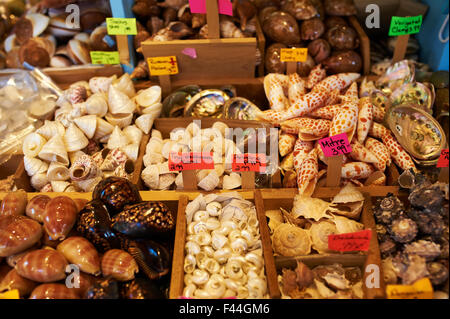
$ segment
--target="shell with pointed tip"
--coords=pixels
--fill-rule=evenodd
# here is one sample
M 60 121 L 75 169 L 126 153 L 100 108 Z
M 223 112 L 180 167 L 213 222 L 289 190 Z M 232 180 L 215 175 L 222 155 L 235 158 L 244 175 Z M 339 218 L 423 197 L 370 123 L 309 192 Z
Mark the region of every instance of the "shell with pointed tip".
M 127 156 L 127 157 L 133 161 L 136 161 L 139 153 L 139 148 L 140 144 L 136 144 L 130 144 L 123 146 L 120 148 Z
M 13 255 L 25 250 L 38 242 L 42 235 L 42 226 L 37 222 L 25 216 L 4 216 L 0 218 L 0 257 L 5 257 Z
M 87 138 L 81 130 L 73 123 L 71 123 L 64 136 L 64 141 L 66 148 L 67 152 L 72 152 L 80 150 L 86 147 L 89 143 L 88 139 Z
M 154 104 L 161 102 L 162 91 L 160 86 L 152 86 L 148 88 L 139 92 L 138 93 L 135 98 L 137 104 L 142 107 L 146 108 Z
M 68 262 L 76 265 L 80 267 L 80 270 L 86 273 L 98 276 L 100 273 L 100 258 L 98 253 L 94 246 L 86 239 L 82 237 L 74 236 L 66 239 L 57 246 L 57 250 L 64 255 Z
M 11 269 L 1 281 L 0 279 L 0 291 L 11 290 L 17 289 L 20 296 L 28 296 L 32 292 L 36 285 L 36 283 L 19 275 L 16 269 Z
M 95 93 L 88 98 L 85 103 L 86 107 L 86 111 L 88 114 L 95 115 L 99 117 L 101 117 L 105 116 L 108 111 L 108 106 L 106 94 L 98 92 L 100 93 Z
M 135 125 L 140 129 L 146 134 L 148 134 L 153 124 L 154 119 L 153 114 L 144 114 L 140 116 L 135 120 Z
M 42 136 L 47 139 L 49 139 L 55 135 L 58 135 L 63 136 L 65 132 L 65 127 L 58 121 L 51 121 L 45 120 L 44 125 L 37 129 L 36 133 Z
M 133 117 L 133 113 L 121 113 L 115 114 L 107 113 L 105 117 L 105 118 L 111 125 L 116 126 L 122 129 L 130 125 L 132 121 Z
M 25 214 L 25 210 L 27 203 L 27 195 L 24 190 L 20 189 L 20 190 L 13 192 L 8 193 L 4 198 L 1 203 L 0 208 L 0 217 L 3 216 L 15 215 L 17 216 Z
M 138 128 L 134 125 L 130 125 L 132 126 L 127 126 L 127 127 L 123 129 L 123 132 L 127 137 L 130 143 L 135 144 L 139 144 L 142 138 L 143 134 L 143 132 Z
M 38 157 L 42 159 L 50 162 L 54 161 L 60 163 L 64 165 L 68 165 L 69 163 L 67 151 L 63 140 L 60 135 L 54 135 L 42 148 L 38 155 Z
M 85 134 L 87 138 L 92 139 L 94 136 L 97 126 L 97 119 L 96 115 L 92 114 L 93 115 L 88 115 L 73 119 L 75 123 L 81 131 Z
M 35 133 L 31 133 L 26 136 L 23 142 L 22 150 L 24 155 L 30 157 L 36 157 L 39 153 L 47 141 L 44 137 L 39 134 Z
M 66 181 L 50 181 L 50 183 L 52 187 L 53 192 L 57 192 L 59 193 L 66 192 L 69 187 L 71 186 L 70 182 Z
M 101 266 L 102 272 L 104 277 L 110 276 L 115 279 L 119 281 L 128 281 L 134 279 L 135 275 L 139 270 L 137 263 L 131 255 L 125 251 L 117 249 L 111 249 L 105 253 L 101 261 Z
M 341 172 L 342 176 L 342 178 L 353 179 L 363 179 L 368 178 L 374 171 L 375 173 L 375 168 L 370 164 L 362 162 L 349 162 L 351 163 L 347 163 L 343 164 Z
M 115 127 L 106 121 L 98 117 L 97 118 L 97 128 L 93 138 L 95 140 L 100 140 L 106 137 L 110 138 L 109 137 L 109 135 L 113 132 L 114 128 Z
M 46 172 L 48 168 L 48 164 L 41 160 L 36 158 L 33 158 L 25 156 L 24 159 L 24 164 L 25 170 L 29 176 L 33 176 L 40 173 L 44 173 Z
M 50 185 L 46 173 L 37 173 L 31 177 L 30 182 L 31 186 L 36 190 L 44 192 L 46 190 L 42 189 L 47 185 Z
M 132 81 L 129 74 L 125 72 L 121 77 L 112 83 L 112 86 L 124 93 L 130 98 L 133 98 L 136 94 L 136 92 Z
M 110 77 L 94 77 L 89 80 L 89 86 L 93 94 L 94 93 L 107 93 L 112 82 L 117 79 L 117 75 L 114 75 Z
M 75 202 L 71 198 L 64 196 L 59 196 L 50 200 L 46 206 L 44 216 L 44 227 L 47 232 L 53 240 L 64 240 L 74 225 L 76 221 L 78 211 Z
M 141 109 L 142 114 L 149 114 L 153 116 L 153 118 L 157 118 L 160 117 L 162 111 L 162 107 L 163 107 L 162 103 L 156 103 L 152 105 L 143 109 Z
M 115 126 L 115 127 L 108 140 L 108 142 L 107 147 L 112 150 L 118 148 L 122 147 L 128 144 L 129 143 L 128 139 L 118 126 Z
M 38 195 L 31 198 L 26 207 L 26 215 L 31 218 L 41 223 L 43 223 L 44 219 L 44 214 L 47 203 L 51 200 L 49 196 L 45 195 Z
M 133 113 L 135 111 L 136 107 L 135 103 L 124 93 L 120 91 L 113 86 L 111 85 L 108 92 L 108 101 L 110 113 L 114 114 L 123 113 L 130 114 L 128 113 Z
M 30 295 L 29 299 L 80 299 L 80 298 L 75 289 L 66 287 L 66 285 L 57 283 L 51 283 L 45 284 L 40 285 L 33 290 Z
M 53 181 L 65 181 L 69 179 L 70 177 L 69 173 L 69 169 L 65 166 L 57 162 L 51 162 L 47 171 L 47 177 L 48 181 L 52 182 Z
M 98 174 L 98 169 L 97 165 L 91 156 L 85 154 L 78 157 L 73 163 L 70 169 L 70 178 L 74 181 L 78 181 L 85 180 L 96 177 Z

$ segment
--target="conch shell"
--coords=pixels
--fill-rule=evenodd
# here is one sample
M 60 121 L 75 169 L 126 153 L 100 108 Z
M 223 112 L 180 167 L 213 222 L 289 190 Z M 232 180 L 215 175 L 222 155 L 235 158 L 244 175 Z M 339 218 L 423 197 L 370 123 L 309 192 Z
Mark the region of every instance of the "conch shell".
M 135 111 L 136 107 L 135 103 L 124 93 L 120 91 L 113 86 L 111 85 L 108 92 L 108 99 L 109 109 L 112 114 L 125 113 L 127 114 L 132 113 Z
M 25 138 L 23 142 L 22 150 L 24 155 L 30 157 L 36 157 L 39 153 L 47 141 L 44 137 L 37 133 L 29 133 Z
M 64 136 L 64 141 L 67 153 L 68 152 L 72 152 L 80 150 L 86 147 L 89 143 L 88 139 L 86 137 L 80 129 L 73 123 L 71 123 L 67 130 L 65 135 Z
M 64 181 L 69 179 L 70 177 L 69 170 L 66 166 L 61 164 L 62 163 L 55 162 L 51 162 L 48 168 L 47 175 L 48 181 L 52 182 L 53 181 Z
M 108 148 L 112 150 L 113 149 L 120 148 L 127 145 L 129 143 L 128 139 L 118 126 L 115 126 L 115 127 L 108 141 Z
M 299 227 L 284 223 L 277 226 L 274 232 L 272 242 L 273 240 L 273 247 L 275 252 L 283 256 L 289 256 L 308 255 L 311 250 L 311 243 L 310 238 L 307 231 Z
M 46 172 L 48 168 L 48 164 L 41 160 L 40 159 L 26 156 L 24 156 L 24 164 L 25 170 L 29 176 L 33 176 L 39 173 L 44 173 Z
M 73 119 L 75 123 L 81 131 L 85 134 L 88 139 L 92 139 L 94 136 L 97 126 L 97 119 L 96 115 L 91 114 L 93 115 L 88 115 Z
M 108 111 L 108 106 L 107 99 L 105 93 L 95 93 L 88 98 L 85 103 L 87 113 L 93 115 L 97 115 L 95 116 L 101 117 L 105 116 Z
M 60 135 L 54 135 L 42 148 L 38 155 L 42 159 L 50 162 L 55 161 L 64 165 L 68 165 L 69 163 L 68 155 L 63 140 Z M 88 144 L 86 143 L 85 147 Z

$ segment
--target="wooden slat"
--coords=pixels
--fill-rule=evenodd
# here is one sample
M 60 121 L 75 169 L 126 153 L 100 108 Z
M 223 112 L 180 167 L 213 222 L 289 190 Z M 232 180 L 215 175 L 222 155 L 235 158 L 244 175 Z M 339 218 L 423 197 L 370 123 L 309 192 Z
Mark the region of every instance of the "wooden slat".
M 315 255 L 301 256 L 291 257 L 279 256 L 275 256 L 275 264 L 277 271 L 281 271 L 284 268 L 296 268 L 297 264 L 297 260 L 303 263 L 311 268 L 321 265 L 328 265 L 336 263 L 342 264 L 344 267 L 359 266 L 363 268 L 367 258 L 367 255 L 363 254 L 319 254 Z
M 371 61 L 370 56 L 370 40 L 369 38 L 359 23 L 356 17 L 354 16 L 350 16 L 349 21 L 351 25 L 356 31 L 358 34 L 360 41 L 360 51 L 363 63 L 363 71 L 362 73 L 367 76 L 370 72 Z
M 265 263 L 265 268 L 269 292 L 271 298 L 280 298 L 281 294 L 278 283 L 276 270 L 272 247 L 272 244 L 266 219 L 264 205 L 262 196 L 260 190 L 255 190 L 255 203 L 259 225 L 261 239 L 264 259 Z
M 261 59 L 261 63 L 258 65 L 257 70 L 257 76 L 262 77 L 264 76 L 265 68 L 265 50 L 266 40 L 258 17 L 256 17 L 256 33 L 257 45 L 260 52 Z
M 138 157 L 135 163 L 135 169 L 131 180 L 133 184 L 137 185 L 138 189 L 143 189 L 143 184 L 141 178 L 140 178 L 143 167 L 143 158 L 145 154 L 146 150 L 146 147 L 150 137 L 149 134 L 144 134 L 141 140 Z

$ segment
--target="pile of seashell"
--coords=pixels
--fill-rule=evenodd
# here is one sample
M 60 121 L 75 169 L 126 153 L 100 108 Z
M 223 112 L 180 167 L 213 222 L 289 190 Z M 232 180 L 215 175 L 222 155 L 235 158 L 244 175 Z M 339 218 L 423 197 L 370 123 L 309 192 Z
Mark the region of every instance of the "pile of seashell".
M 200 195 L 186 206 L 187 229 L 187 236 L 185 245 L 184 278 L 185 287 L 182 296 L 194 298 L 219 298 L 236 297 L 240 299 L 255 298 L 260 299 L 268 297 L 267 288 L 258 222 L 254 205 L 244 199 L 237 193 L 216 194 Z
M 141 176 L 144 182 L 150 189 L 159 190 L 165 190 L 170 188 L 174 183 L 177 189 L 183 189 L 183 178 L 181 172 L 174 171 L 170 171 L 168 159 L 171 152 L 189 152 L 196 148 L 196 142 L 203 152 L 213 152 L 214 165 L 214 169 L 196 170 L 197 182 L 198 187 L 206 191 L 211 191 L 216 188 L 229 189 L 236 189 L 242 185 L 241 174 L 232 171 L 232 164 L 233 154 L 237 154 L 240 152 L 233 141 L 225 138 L 225 133 L 228 126 L 224 123 L 219 121 L 214 123 L 211 128 L 202 129 L 194 122 L 190 123 L 186 128 L 174 130 L 171 134 L 171 138 L 163 140 L 160 132 L 154 129 L 152 130 L 150 139 L 147 145 L 143 161 L 146 168 L 142 171 Z
M 30 65 L 42 68 L 47 67 L 67 67 L 72 65 L 91 64 L 90 50 L 112 51 L 117 49 L 114 37 L 108 36 L 104 19 L 111 14 L 109 8 L 105 7 L 104 2 L 99 4 L 97 0 L 92 3 L 83 2 L 79 5 L 80 23 L 76 24 L 65 10 L 66 4 L 61 3 L 62 8 L 40 8 L 36 6 L 31 8 L 21 17 L 16 19 L 11 32 L 3 44 L 6 55 L 6 68 L 22 68 L 25 61 Z
M 117 79 L 115 75 L 111 77 L 94 77 L 88 82 L 77 82 L 65 91 L 55 104 L 60 107 L 55 111 L 55 121 L 46 120 L 43 126 L 25 137 L 23 144 L 24 163 L 26 172 L 31 178 L 31 183 L 34 188 L 43 192 L 50 191 L 61 192 L 82 190 L 87 192 L 92 191 L 95 186 L 103 177 L 112 175 L 130 178 L 134 170 L 134 163 L 137 159 L 143 134 L 148 134 L 153 124 L 153 120 L 159 116 L 162 107 L 161 101 L 161 90 L 160 86 L 154 86 L 136 93 L 132 81 L 127 73 Z M 101 147 L 102 143 L 106 148 Z
M 294 270 L 285 268 L 282 269 L 282 274 L 277 277 L 280 285 L 283 299 L 364 299 L 362 275 L 360 267 L 344 267 L 340 264 L 322 265 L 317 266 L 311 269 L 302 262 L 297 261 L 297 266 Z
M 268 224 L 271 233 L 273 249 L 276 254 L 283 256 L 295 256 L 308 255 L 315 251 L 320 254 L 330 253 L 333 251 L 328 248 L 328 236 L 332 234 L 339 234 L 355 232 L 363 229 L 364 225 L 358 222 L 364 201 L 363 195 L 354 187 L 349 183 L 334 197 L 331 203 L 325 201 L 320 199 L 302 195 L 295 195 L 292 212 L 288 212 L 283 209 L 266 211 L 266 215 L 270 220 Z

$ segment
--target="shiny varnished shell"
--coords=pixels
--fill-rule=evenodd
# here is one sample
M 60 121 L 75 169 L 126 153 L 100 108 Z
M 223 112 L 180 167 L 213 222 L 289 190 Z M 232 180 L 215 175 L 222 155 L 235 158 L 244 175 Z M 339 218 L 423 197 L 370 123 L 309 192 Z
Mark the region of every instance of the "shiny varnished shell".
M 399 88 L 394 91 L 390 97 L 392 105 L 393 106 L 405 104 L 414 104 L 418 107 L 431 114 L 434 101 L 434 88 L 432 87 L 430 88 L 421 83 L 415 82 L 413 83 L 407 83 L 403 85 Z
M 0 282 L 0 292 L 9 290 L 18 289 L 20 296 L 28 296 L 33 290 L 36 286 L 36 283 L 19 275 L 16 269 L 11 269 L 8 273 Z
M 120 242 L 116 235 L 111 228 L 111 220 L 106 207 L 101 200 L 93 200 L 87 204 L 80 212 L 76 227 L 76 229 L 82 236 L 86 238 L 101 252 L 103 252 L 113 248 L 120 248 Z
M 14 268 L 18 261 L 24 256 L 31 251 L 39 249 L 41 247 L 41 243 L 39 242 L 37 243 L 31 247 L 17 254 L 13 255 L 10 256 L 6 258 L 6 262 L 9 266 Z
M 211 89 L 208 90 L 204 90 L 200 92 L 191 98 L 185 107 L 184 116 L 201 117 L 220 117 L 223 107 L 225 103 L 230 97 L 223 91 L 221 90 Z
M 128 245 L 127 250 L 136 260 L 141 270 L 146 274 L 148 278 L 153 280 L 158 279 L 168 274 L 171 262 L 171 255 L 166 247 L 154 241 L 150 240 L 140 240 L 138 241 L 131 241 L 127 242 Z
M 94 199 L 99 199 L 107 206 L 109 214 L 113 215 L 119 212 L 123 209 L 125 205 L 133 204 L 142 201 L 141 197 L 138 190 L 136 186 L 126 179 L 112 176 L 105 179 L 98 183 L 94 189 L 92 197 Z
M 86 293 L 85 297 L 88 299 L 119 299 L 119 287 L 118 282 L 111 278 L 107 278 L 98 280 L 90 287 Z
M 77 198 L 75 200 L 74 198 L 75 205 L 76 203 L 77 210 L 78 212 L 82 210 L 84 207 L 89 201 L 87 199 L 83 199 Z
M 52 239 L 53 240 L 62 240 L 66 238 L 69 232 L 70 232 L 76 221 L 78 211 L 75 202 L 71 198 L 64 196 L 59 196 L 50 200 L 47 205 L 45 210 L 44 217 L 44 227 L 47 232 Z
M 127 299 L 164 299 L 164 296 L 160 289 L 154 282 L 147 279 L 141 278 L 137 278 L 129 282 L 123 284 L 121 288 L 121 297 Z
M 108 251 L 103 255 L 101 263 L 101 267 L 104 278 L 110 276 L 119 281 L 128 281 L 134 279 L 135 275 L 139 270 L 137 263 L 131 255 L 125 251 L 117 249 L 113 249 Z
M 61 252 L 68 261 L 72 264 L 79 266 L 81 271 L 94 275 L 100 275 L 100 258 L 98 253 L 94 246 L 86 239 L 82 237 L 74 236 L 76 237 L 70 237 L 60 243 L 57 247 L 57 251 Z
M 19 190 L 17 191 L 8 193 L 4 198 L 1 203 L 0 208 L 0 217 L 3 216 L 16 215 L 14 216 L 25 215 L 25 209 L 27 205 L 27 193 L 23 190 Z
M 51 199 L 49 196 L 45 195 L 38 195 L 34 197 L 33 197 L 28 203 L 26 207 L 26 215 L 31 218 L 41 223 L 45 222 L 44 221 L 44 217 L 45 209 L 47 204 Z
M 40 285 L 33 290 L 30 296 L 30 299 L 80 299 L 77 293 L 74 289 L 66 287 L 64 284 L 54 283 L 44 284 Z
M 298 24 L 296 20 L 293 16 L 288 13 L 280 11 L 275 11 L 268 16 L 264 22 L 263 25 L 264 34 L 272 40 L 272 41 L 282 43 L 286 45 L 294 45 L 300 43 L 301 38 Z
M 5 216 L 0 218 L 0 257 L 7 257 L 21 252 L 34 245 L 41 237 L 43 232 L 42 227 L 39 223 L 25 216 Z
M 223 118 L 228 119 L 251 120 L 255 120 L 257 115 L 260 110 L 255 104 L 248 100 L 244 98 L 238 97 L 234 97 L 236 98 L 232 98 L 226 102 L 223 108 Z
M 22 277 L 38 282 L 52 282 L 61 280 L 66 277 L 65 271 L 68 264 L 64 256 L 58 251 L 51 249 L 39 249 L 29 253 L 19 260 L 15 268 Z
M 148 237 L 154 235 L 165 234 L 173 230 L 175 226 L 174 216 L 167 206 L 160 202 L 143 202 L 128 206 L 126 206 L 122 212 L 113 217 L 112 222 L 112 228 L 117 231 L 130 236 L 137 237 Z
M 78 295 L 82 299 L 86 297 L 86 294 L 89 289 L 93 286 L 96 281 L 96 277 L 93 276 L 80 271 L 79 276 L 73 276 L 73 281 L 72 279 L 73 288 L 71 289 L 75 290 Z

